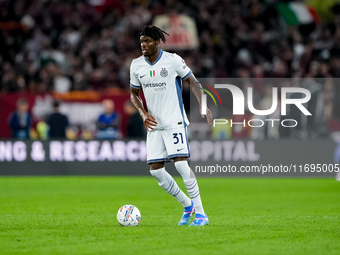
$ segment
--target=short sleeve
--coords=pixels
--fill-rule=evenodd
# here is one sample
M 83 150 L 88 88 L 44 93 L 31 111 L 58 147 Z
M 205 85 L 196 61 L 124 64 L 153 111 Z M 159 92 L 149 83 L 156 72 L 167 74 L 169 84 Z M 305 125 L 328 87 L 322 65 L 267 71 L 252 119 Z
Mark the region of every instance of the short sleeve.
M 175 69 L 179 77 L 183 79 L 187 79 L 191 74 L 192 73 L 191 69 L 187 66 L 185 62 L 181 57 L 176 54 L 174 54 L 175 60 Z
M 138 88 L 138 90 L 141 86 L 139 81 L 135 72 L 135 60 L 133 60 L 130 66 L 130 86 L 134 88 Z

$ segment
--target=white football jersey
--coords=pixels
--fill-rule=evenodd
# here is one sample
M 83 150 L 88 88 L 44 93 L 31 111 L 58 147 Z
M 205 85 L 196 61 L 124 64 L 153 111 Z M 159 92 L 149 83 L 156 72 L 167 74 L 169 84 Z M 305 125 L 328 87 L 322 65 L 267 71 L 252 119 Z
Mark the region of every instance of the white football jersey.
M 190 125 L 189 124 L 184 108 L 182 97 L 182 79 L 185 79 L 190 76 L 191 72 L 190 68 L 186 64 L 184 60 L 176 54 L 171 53 L 160 50 L 157 60 L 152 64 L 143 56 L 133 60 L 130 67 L 130 86 L 143 90 L 149 114 L 153 116 L 158 123 L 154 130 L 170 129 L 177 127 Z

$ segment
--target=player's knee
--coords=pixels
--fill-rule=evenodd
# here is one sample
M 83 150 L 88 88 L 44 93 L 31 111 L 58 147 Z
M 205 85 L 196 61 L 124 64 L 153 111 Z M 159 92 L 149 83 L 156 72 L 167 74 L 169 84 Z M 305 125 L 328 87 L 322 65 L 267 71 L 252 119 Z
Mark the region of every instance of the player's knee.
M 159 186 L 163 187 L 161 186 L 166 182 L 165 173 L 165 168 L 159 168 L 161 169 L 154 170 L 150 170 L 150 174 L 158 181 Z
M 190 169 L 189 165 L 188 164 L 187 160 L 181 160 L 179 161 L 175 161 L 174 166 L 175 164 L 175 166 L 178 171 L 183 170 Z
M 173 159 L 175 163 L 178 162 L 182 162 L 183 161 L 184 162 L 185 161 L 186 163 L 188 158 L 186 157 L 177 157 Z
M 164 163 L 162 162 L 158 162 L 154 163 L 151 163 L 150 165 L 150 169 L 151 171 L 156 170 L 158 170 L 164 168 Z
M 195 176 L 188 164 L 189 163 L 185 160 L 183 161 L 177 161 L 175 162 L 175 166 L 177 170 L 181 175 L 183 179 L 184 182 L 187 182 L 191 180 L 191 179 L 195 179 Z

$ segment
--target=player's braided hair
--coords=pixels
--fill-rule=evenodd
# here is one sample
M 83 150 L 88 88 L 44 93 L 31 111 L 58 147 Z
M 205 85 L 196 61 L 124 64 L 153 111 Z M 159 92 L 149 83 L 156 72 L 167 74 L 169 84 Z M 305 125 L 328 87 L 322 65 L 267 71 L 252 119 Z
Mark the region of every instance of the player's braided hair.
M 168 35 L 168 36 L 170 35 L 161 29 L 155 26 L 149 25 L 146 26 L 144 26 L 139 32 L 139 39 L 141 35 L 142 36 L 147 36 L 155 40 L 162 40 L 164 43 L 166 40 L 164 34 Z

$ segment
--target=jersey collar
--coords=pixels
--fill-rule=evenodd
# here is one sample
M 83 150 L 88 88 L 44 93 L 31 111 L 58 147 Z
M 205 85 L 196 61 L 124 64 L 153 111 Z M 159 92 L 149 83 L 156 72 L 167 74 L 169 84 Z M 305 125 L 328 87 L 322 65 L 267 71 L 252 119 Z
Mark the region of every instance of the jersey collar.
M 145 61 L 150 65 L 152 66 L 156 64 L 160 59 L 162 57 L 163 51 L 161 48 L 158 56 L 155 62 L 151 64 L 146 57 L 144 57 Z

